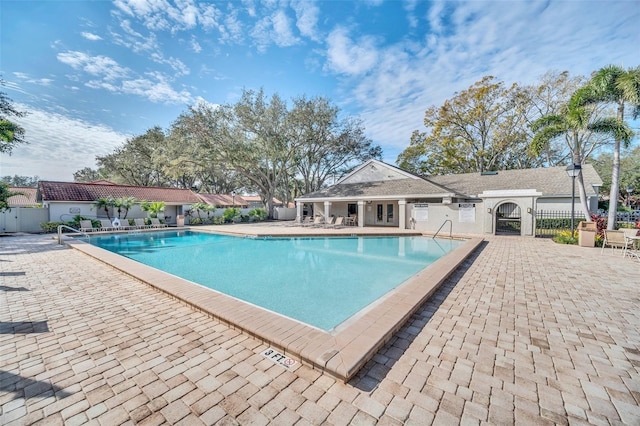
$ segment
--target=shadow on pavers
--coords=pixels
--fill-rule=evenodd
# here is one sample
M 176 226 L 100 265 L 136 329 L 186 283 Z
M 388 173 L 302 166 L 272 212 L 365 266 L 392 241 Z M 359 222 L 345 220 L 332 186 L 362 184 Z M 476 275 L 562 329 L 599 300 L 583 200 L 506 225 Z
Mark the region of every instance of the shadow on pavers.
M 65 391 L 58 386 L 53 385 L 47 381 L 41 381 L 32 379 L 6 371 L 0 370 L 0 392 L 12 393 L 14 394 L 13 399 L 41 397 L 45 393 L 57 394 L 55 395 L 61 399 L 72 395 L 72 393 Z
M 47 320 L 43 321 L 28 321 L 6 322 L 0 322 L 0 334 L 21 334 L 44 333 L 49 332 Z

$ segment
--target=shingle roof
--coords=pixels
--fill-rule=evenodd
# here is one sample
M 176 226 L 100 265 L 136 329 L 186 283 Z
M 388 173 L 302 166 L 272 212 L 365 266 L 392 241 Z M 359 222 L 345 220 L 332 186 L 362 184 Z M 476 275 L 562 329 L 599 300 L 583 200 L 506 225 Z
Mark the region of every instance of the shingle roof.
M 27 187 L 9 187 L 9 192 L 19 192 L 24 195 L 15 195 L 7 198 L 7 202 L 9 207 L 26 207 L 33 206 L 38 204 L 37 199 L 37 188 Z
M 429 180 L 449 188 L 453 188 L 458 192 L 474 197 L 487 190 L 503 190 L 534 189 L 540 191 L 545 196 L 564 195 L 571 194 L 572 186 L 572 179 L 567 175 L 565 166 L 529 169 L 506 170 L 500 171 L 495 174 L 488 174 L 472 173 L 429 177 Z M 587 195 L 595 194 L 591 184 L 602 184 L 602 181 L 591 164 L 584 164 L 582 168 L 583 179 Z M 576 181 L 576 195 L 578 185 Z
M 190 190 L 185 189 L 158 187 L 146 187 L 110 184 L 57 182 L 51 181 L 39 181 L 39 190 L 43 201 L 53 202 L 58 201 L 91 202 L 95 201 L 101 198 L 107 198 L 134 197 L 139 200 L 154 201 L 162 201 L 166 203 L 181 204 L 188 204 L 200 202 L 198 196 Z
M 421 179 L 413 179 L 409 178 L 386 181 L 365 182 L 349 184 L 338 184 L 300 197 L 300 199 L 323 198 L 339 198 L 343 197 L 356 198 L 360 197 L 362 198 L 380 196 L 392 196 L 399 195 L 420 196 L 451 195 L 451 191 L 427 180 Z

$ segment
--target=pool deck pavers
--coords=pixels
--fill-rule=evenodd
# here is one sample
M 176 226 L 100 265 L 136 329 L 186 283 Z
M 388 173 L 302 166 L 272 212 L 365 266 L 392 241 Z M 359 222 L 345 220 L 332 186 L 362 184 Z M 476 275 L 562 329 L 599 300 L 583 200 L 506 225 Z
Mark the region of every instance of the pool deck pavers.
M 545 239 L 487 236 L 478 250 L 411 317 L 347 384 L 299 362 L 290 371 L 261 355 L 268 345 L 68 246 L 57 245 L 51 236 L 0 236 L 0 425 L 55 424 L 147 424 L 277 424 L 416 424 L 640 424 L 640 262 L 601 249 L 559 245 Z

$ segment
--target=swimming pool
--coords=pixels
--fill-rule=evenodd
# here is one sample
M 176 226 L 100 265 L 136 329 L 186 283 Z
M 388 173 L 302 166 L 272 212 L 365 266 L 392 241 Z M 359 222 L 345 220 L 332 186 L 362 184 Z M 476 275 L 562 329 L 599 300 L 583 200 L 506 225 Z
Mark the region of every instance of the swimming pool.
M 445 254 L 460 246 L 464 241 L 411 236 L 403 237 L 316 237 L 294 238 L 248 238 L 188 231 L 167 231 L 162 232 L 123 234 L 90 237 L 91 244 L 274 312 L 327 331 L 333 329 L 395 288 Z

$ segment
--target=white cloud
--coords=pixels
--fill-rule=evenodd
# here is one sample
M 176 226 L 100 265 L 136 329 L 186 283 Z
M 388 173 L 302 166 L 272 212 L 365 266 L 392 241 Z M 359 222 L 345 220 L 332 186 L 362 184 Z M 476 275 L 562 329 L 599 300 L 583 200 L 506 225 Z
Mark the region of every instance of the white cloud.
M 122 145 L 129 136 L 118 132 L 104 125 L 97 125 L 63 115 L 30 108 L 17 103 L 16 107 L 28 112 L 27 116 L 15 119 L 25 130 L 25 136 L 29 144 L 18 145 L 11 156 L 2 156 L 2 175 L 38 176 L 44 180 L 54 180 L 73 181 L 73 173 L 85 167 L 96 168 L 95 157 L 109 154 L 118 146 Z
M 167 77 L 160 72 L 148 73 L 149 78 L 141 78 L 133 77 L 133 72 L 127 68 L 121 66 L 113 59 L 103 56 L 90 56 L 81 52 L 65 52 L 58 54 L 58 60 L 77 70 L 81 70 L 97 78 L 86 81 L 85 86 L 95 89 L 103 89 L 111 92 L 144 97 L 153 102 L 170 104 L 175 103 L 189 103 L 191 99 L 190 93 L 186 90 L 178 91 L 172 88 Z M 162 58 L 156 58 L 158 62 L 166 62 L 179 71 L 188 74 L 188 69 L 179 61 L 172 59 L 166 60 Z
M 30 77 L 27 73 L 18 72 L 14 72 L 13 75 L 17 78 L 24 81 L 25 82 L 42 86 L 48 86 L 55 80 L 48 78 L 34 78 Z
M 200 53 L 202 51 L 202 47 L 201 46 L 194 35 L 192 35 L 190 42 L 191 49 L 196 53 Z
M 339 74 L 356 75 L 361 75 L 366 73 L 372 69 L 378 60 L 379 55 L 375 43 L 375 38 L 371 36 L 362 36 L 355 42 L 350 39 L 348 30 L 342 27 L 338 27 L 329 34 L 327 41 L 327 61 L 326 68 L 329 70 Z
M 352 41 L 346 30 L 339 28 L 330 35 L 327 45 L 327 61 L 324 69 L 342 76 L 342 85 L 348 99 L 365 121 L 367 132 L 388 151 L 396 152 L 407 147 L 412 130 L 424 130 L 423 122 L 424 112 L 429 106 L 438 106 L 486 75 L 493 75 L 509 84 L 515 82 L 533 85 L 539 76 L 550 70 L 568 70 L 574 75 L 586 75 L 600 67 L 612 63 L 634 64 L 638 57 L 630 46 L 640 46 L 640 34 L 632 22 L 638 19 L 638 9 L 633 13 L 630 2 L 593 3 L 567 2 L 536 3 L 522 2 L 499 3 L 476 2 L 430 3 L 430 9 L 419 24 L 429 28 L 422 40 L 406 41 L 377 49 L 373 40 L 365 34 Z M 611 27 L 616 27 L 616 37 L 612 36 Z M 620 16 L 626 16 L 627 23 L 620 20 Z
M 291 25 L 291 21 L 283 10 L 277 10 L 272 14 L 263 18 L 256 23 L 251 33 L 256 44 L 258 51 L 263 52 L 273 43 L 281 47 L 288 47 L 299 43 L 300 41 L 293 33 Z
M 125 77 L 131 72 L 127 67 L 122 67 L 114 60 L 105 56 L 90 56 L 82 52 L 74 51 L 69 51 L 57 54 L 57 59 L 61 62 L 66 64 L 77 70 L 81 70 L 95 76 L 100 76 L 106 80 L 111 81 Z
M 81 35 L 84 38 L 91 41 L 98 41 L 103 39 L 99 36 L 95 34 L 87 32 L 82 32 Z
M 316 4 L 314 2 L 303 0 L 296 0 L 292 2 L 292 7 L 295 11 L 297 20 L 296 25 L 301 35 L 309 38 L 315 41 L 319 40 L 317 25 L 320 11 Z

